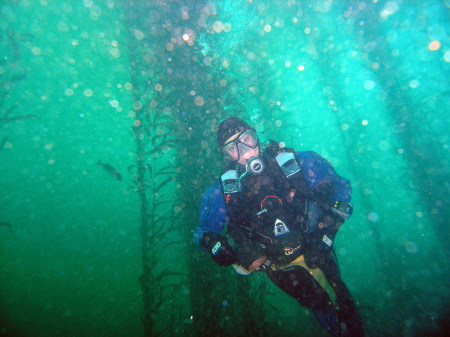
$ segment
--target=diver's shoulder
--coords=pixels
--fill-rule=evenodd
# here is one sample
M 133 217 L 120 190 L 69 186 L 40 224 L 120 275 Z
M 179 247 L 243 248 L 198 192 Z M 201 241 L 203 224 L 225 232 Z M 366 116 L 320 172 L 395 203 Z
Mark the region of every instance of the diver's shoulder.
M 309 150 L 310 151 L 297 151 L 295 152 L 296 156 L 300 159 L 313 159 L 324 158 L 317 153 L 317 152 Z

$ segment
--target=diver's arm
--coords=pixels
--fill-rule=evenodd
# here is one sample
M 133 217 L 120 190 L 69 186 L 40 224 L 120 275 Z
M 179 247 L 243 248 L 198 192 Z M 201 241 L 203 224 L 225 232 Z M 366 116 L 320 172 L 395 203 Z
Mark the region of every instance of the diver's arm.
M 316 153 L 312 152 L 301 152 L 297 154 L 300 159 L 303 175 L 314 196 L 314 198 L 322 210 L 322 218 L 318 225 L 319 228 L 328 226 L 333 224 L 338 227 L 350 216 L 352 211 L 350 203 L 352 191 L 350 181 L 338 175 L 330 163 L 325 159 Z
M 216 263 L 222 266 L 228 266 L 236 262 L 236 254 L 232 248 L 228 243 L 226 238 L 221 233 L 227 220 L 226 206 L 222 194 L 220 183 L 216 183 L 205 192 L 203 196 L 200 208 L 200 223 L 194 231 L 194 240 L 198 247 L 205 252 L 208 252 Z
M 205 249 L 200 245 L 200 241 L 203 235 L 208 232 L 219 234 L 221 233 L 227 220 L 227 212 L 220 185 L 220 182 L 218 182 L 210 187 L 203 195 L 199 211 L 200 215 L 200 221 L 195 230 L 194 231 L 194 243 L 203 250 Z
M 346 202 L 350 202 L 351 198 L 351 186 L 350 181 L 338 175 L 330 163 L 324 158 L 312 151 L 307 152 L 301 152 L 296 155 L 300 157 L 301 165 L 303 171 L 303 175 L 309 186 L 315 194 L 321 197 L 322 201 L 332 203 L 337 200 Z

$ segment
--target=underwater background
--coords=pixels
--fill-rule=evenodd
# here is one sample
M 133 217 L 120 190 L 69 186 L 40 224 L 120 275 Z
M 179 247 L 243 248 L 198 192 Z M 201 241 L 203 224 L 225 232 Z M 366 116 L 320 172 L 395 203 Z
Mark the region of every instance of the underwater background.
M 326 336 L 313 314 L 275 287 L 262 272 L 243 277 L 230 268 L 221 268 L 193 245 L 192 233 L 198 221 L 198 207 L 203 191 L 216 181 L 225 163 L 217 148 L 215 132 L 221 119 L 238 115 L 254 126 L 263 142 L 273 138 L 299 151 L 314 150 L 329 160 L 340 175 L 352 180 L 354 215 L 342 226 L 335 243 L 343 278 L 357 302 L 368 336 L 445 336 L 450 327 L 449 241 L 450 7 L 449 0 L 356 0 L 218 0 L 214 1 L 140 0 L 1 0 L 0 13 L 0 336 Z

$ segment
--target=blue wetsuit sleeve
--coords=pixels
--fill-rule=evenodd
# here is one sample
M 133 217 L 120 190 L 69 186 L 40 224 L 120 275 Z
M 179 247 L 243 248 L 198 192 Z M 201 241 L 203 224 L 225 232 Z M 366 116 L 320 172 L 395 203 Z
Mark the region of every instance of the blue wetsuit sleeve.
M 207 232 L 221 233 L 224 226 L 228 219 L 226 208 L 226 206 L 221 188 L 220 182 L 218 182 L 209 188 L 203 195 L 199 211 L 200 215 L 200 221 L 194 232 L 194 242 L 199 248 L 200 246 L 199 241 L 202 235 Z
M 320 190 L 329 190 L 325 197 L 327 202 L 331 203 L 338 201 L 350 202 L 352 191 L 350 181 L 338 175 L 330 163 L 325 159 L 316 153 L 311 151 L 306 152 L 298 152 L 296 155 L 300 162 L 305 180 L 313 192 L 319 193 Z

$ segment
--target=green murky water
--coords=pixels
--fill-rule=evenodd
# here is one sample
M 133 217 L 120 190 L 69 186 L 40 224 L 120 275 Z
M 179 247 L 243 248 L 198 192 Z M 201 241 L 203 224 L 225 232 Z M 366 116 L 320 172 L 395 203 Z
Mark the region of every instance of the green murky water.
M 262 273 L 243 278 L 230 269 L 220 269 L 194 247 L 191 234 L 198 220 L 197 209 L 203 191 L 215 181 L 224 163 L 217 150 L 215 136 L 217 122 L 229 116 L 241 116 L 254 126 L 263 140 L 274 138 L 298 150 L 314 150 L 329 160 L 340 174 L 352 180 L 355 214 L 341 229 L 335 245 L 344 279 L 358 302 L 368 336 L 443 336 L 449 324 L 449 110 L 450 30 L 448 1 L 302 1 L 298 0 L 198 1 L 101 1 L 3 0 L 0 4 L 0 143 L 0 336 L 141 336 L 145 334 L 169 336 L 325 336 L 314 317 L 267 281 Z M 112 166 L 122 178 L 98 165 L 99 160 Z

